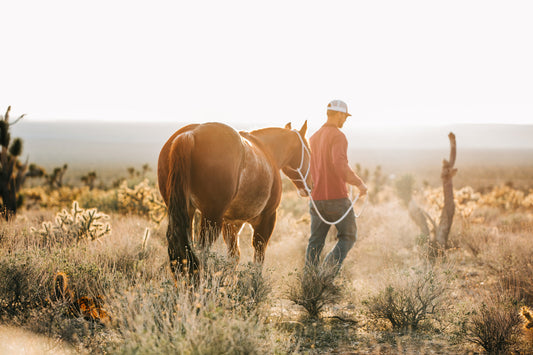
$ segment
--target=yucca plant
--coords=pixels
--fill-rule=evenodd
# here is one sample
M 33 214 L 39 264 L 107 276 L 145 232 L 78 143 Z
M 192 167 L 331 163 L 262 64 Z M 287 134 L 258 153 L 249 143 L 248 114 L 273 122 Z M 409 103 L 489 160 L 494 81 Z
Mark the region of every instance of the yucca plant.
M 25 115 L 20 116 L 12 122 L 9 121 L 10 117 L 11 106 L 9 106 L 6 111 L 5 115 L 0 116 L 0 143 L 1 147 L 0 156 L 0 195 L 2 198 L 2 212 L 6 220 L 17 213 L 17 208 L 23 203 L 19 191 L 27 177 L 31 177 L 42 176 L 43 170 L 33 164 L 29 166 L 28 161 L 22 163 L 19 159 L 22 153 L 23 145 L 23 141 L 19 138 L 11 139 L 10 127 L 20 121 Z

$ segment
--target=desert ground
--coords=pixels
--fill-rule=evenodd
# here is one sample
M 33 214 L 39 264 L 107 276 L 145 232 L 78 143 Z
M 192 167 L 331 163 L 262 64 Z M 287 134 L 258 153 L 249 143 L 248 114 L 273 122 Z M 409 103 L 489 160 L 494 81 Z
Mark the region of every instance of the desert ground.
M 442 146 L 428 151 L 366 148 L 364 158 L 355 151 L 349 160 L 369 184 L 369 200 L 357 221 L 358 239 L 335 279 L 318 270 L 312 277 L 304 277 L 304 256 L 309 234 L 308 200 L 299 196 L 290 182 L 286 180 L 276 226 L 268 246 L 263 268 L 254 265 L 250 226 L 245 226 L 239 235 L 241 252 L 239 264 L 228 258 L 222 237 L 208 250 L 197 250 L 203 264 L 199 284 L 193 285 L 170 274 L 166 240 L 167 216 L 155 180 L 155 161 L 149 157 L 121 164 L 107 163 L 97 148 L 76 161 L 60 159 L 43 162 L 49 172 L 66 162 L 70 165 L 60 187 L 43 177 L 29 180 L 19 193 L 25 198 L 15 217 L 0 223 L 0 353 L 220 354 L 264 354 L 268 353 L 405 354 L 533 353 L 533 166 L 530 148 L 483 149 L 473 147 L 463 152 L 458 136 L 457 174 L 454 178 L 455 213 L 447 249 L 433 257 L 428 248 L 433 232 L 425 236 L 410 216 L 403 198 L 407 193 L 437 224 L 444 203 L 440 178 L 441 161 L 448 156 L 445 131 Z M 324 252 L 335 244 L 335 231 L 332 227 Z M 96 172 L 92 184 L 87 177 L 89 171 Z M 361 212 L 362 200 L 354 208 Z

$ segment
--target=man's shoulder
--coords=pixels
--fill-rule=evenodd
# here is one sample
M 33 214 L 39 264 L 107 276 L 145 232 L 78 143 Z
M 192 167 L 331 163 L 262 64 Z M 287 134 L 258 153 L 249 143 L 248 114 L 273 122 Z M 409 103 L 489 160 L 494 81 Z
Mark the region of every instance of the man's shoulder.
M 311 136 L 310 141 L 311 145 L 319 144 L 322 145 L 332 146 L 340 143 L 340 144 L 344 146 L 348 144 L 347 138 L 341 130 L 334 126 L 323 126 Z
M 337 137 L 337 136 L 341 137 L 345 137 L 344 133 L 338 128 L 332 125 L 324 125 L 312 135 L 312 137 L 316 136 L 327 135 L 325 136 Z

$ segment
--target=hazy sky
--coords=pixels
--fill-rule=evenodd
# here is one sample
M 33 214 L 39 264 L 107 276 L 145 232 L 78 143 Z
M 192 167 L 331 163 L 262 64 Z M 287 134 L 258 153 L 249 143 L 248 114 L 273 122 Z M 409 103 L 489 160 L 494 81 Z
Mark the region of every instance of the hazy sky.
M 217 121 L 255 123 L 259 126 L 278 125 L 292 119 L 296 126 L 309 118 L 315 125 L 324 120 L 326 103 L 335 98 L 344 99 L 358 124 L 492 122 L 533 123 L 533 1 L 428 1 L 250 1 L 96 1 L 19 0 L 1 2 L 0 111 L 12 104 L 14 114 L 26 113 L 29 120 L 61 119 L 142 120 L 189 122 Z

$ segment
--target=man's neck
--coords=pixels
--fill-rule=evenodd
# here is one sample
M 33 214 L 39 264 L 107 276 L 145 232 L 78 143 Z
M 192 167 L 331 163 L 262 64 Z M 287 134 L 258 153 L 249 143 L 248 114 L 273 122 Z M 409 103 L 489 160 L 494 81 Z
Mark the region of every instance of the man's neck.
M 333 119 L 328 119 L 326 123 L 324 124 L 328 126 L 333 126 L 337 128 L 339 128 L 339 123 L 337 119 L 331 118 Z

